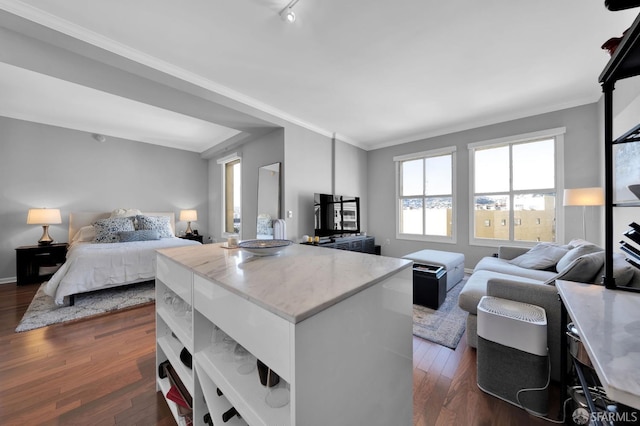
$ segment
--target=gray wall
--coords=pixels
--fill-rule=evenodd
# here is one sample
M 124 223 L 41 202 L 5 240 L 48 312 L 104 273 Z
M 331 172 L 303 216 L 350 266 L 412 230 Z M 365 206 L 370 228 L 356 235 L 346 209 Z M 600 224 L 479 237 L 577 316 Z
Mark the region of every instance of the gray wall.
M 241 239 L 252 239 L 256 237 L 256 231 L 259 167 L 277 162 L 284 163 L 284 129 L 278 129 L 266 135 L 244 144 L 240 147 L 231 148 L 208 161 L 209 174 L 209 198 L 211 233 L 215 240 L 222 240 L 223 226 L 223 166 L 217 163 L 217 160 L 235 152 L 241 156 L 241 185 L 242 190 L 241 199 L 241 218 L 242 224 Z M 281 164 L 281 174 L 286 177 L 286 166 Z
M 208 231 L 207 176 L 207 162 L 196 153 L 110 137 L 103 143 L 96 142 L 88 133 L 8 118 L 0 117 L 0 229 L 4 230 L 0 244 L 0 282 L 12 281 L 15 276 L 15 247 L 36 244 L 42 233 L 42 227 L 25 224 L 28 208 L 41 207 L 60 208 L 64 223 L 50 226 L 50 234 L 56 241 L 68 242 L 68 215 L 74 211 L 110 211 L 117 208 L 135 208 L 145 211 L 175 211 L 177 231 L 184 230 L 187 224 L 178 221 L 179 211 L 183 209 L 197 209 L 199 220 L 191 226 L 207 236 Z
M 304 235 L 314 235 L 314 219 L 313 203 L 314 193 L 333 193 L 361 197 L 361 230 L 366 231 L 368 226 L 367 159 L 366 151 L 344 142 L 326 137 L 296 126 L 288 126 L 285 131 L 285 211 L 291 211 L 294 217 L 286 219 L 289 239 L 298 240 Z
M 596 103 L 507 122 L 376 150 L 368 152 L 368 215 L 369 221 L 368 232 L 376 237 L 377 244 L 382 244 L 382 255 L 399 256 L 425 248 L 460 252 L 466 255 L 465 268 L 473 268 L 480 259 L 495 252 L 495 247 L 470 246 L 469 241 L 469 160 L 467 144 L 474 142 L 533 132 L 560 127 L 566 127 L 564 142 L 564 165 L 565 187 L 569 188 L 598 186 L 602 185 L 602 172 L 603 168 L 601 152 L 599 118 L 600 111 Z M 396 182 L 394 156 L 418 152 L 448 146 L 457 146 L 457 244 L 434 243 L 400 240 L 395 239 L 395 221 L 396 213 L 395 186 Z M 573 238 L 582 236 L 582 209 L 565 207 L 565 233 L 559 238 L 567 241 Z M 590 240 L 601 244 L 601 222 L 602 208 L 593 207 L 587 220 L 587 234 Z M 562 203 L 562 194 L 556 199 Z
M 290 126 L 285 129 L 285 195 L 285 212 L 291 210 L 293 217 L 286 219 L 288 238 L 295 241 L 305 235 L 314 235 L 314 228 L 313 198 L 315 192 L 324 193 L 331 193 L 333 180 L 332 171 L 332 142 L 329 138 L 296 126 Z
M 329 193 L 333 192 L 361 197 L 362 212 L 361 223 L 363 231 L 367 229 L 367 152 L 342 141 L 335 140 L 293 124 L 288 124 L 282 128 L 235 148 L 230 148 L 217 154 L 209 163 L 209 180 L 210 220 L 213 239 L 222 239 L 222 168 L 216 161 L 237 151 L 242 158 L 242 217 L 243 229 L 241 238 L 248 239 L 255 238 L 256 232 L 258 167 L 277 162 L 282 162 L 281 168 L 283 192 L 281 196 L 281 218 L 285 219 L 287 228 L 287 238 L 297 242 L 303 235 L 314 235 L 313 208 L 313 193 Z M 291 217 L 287 217 L 287 212 L 291 212 Z
M 335 150 L 335 178 L 334 193 L 341 195 L 356 196 L 360 196 L 361 213 L 361 221 L 360 226 L 361 232 L 367 232 L 368 228 L 368 214 L 371 209 L 368 206 L 367 152 L 352 145 L 338 141 L 336 141 Z

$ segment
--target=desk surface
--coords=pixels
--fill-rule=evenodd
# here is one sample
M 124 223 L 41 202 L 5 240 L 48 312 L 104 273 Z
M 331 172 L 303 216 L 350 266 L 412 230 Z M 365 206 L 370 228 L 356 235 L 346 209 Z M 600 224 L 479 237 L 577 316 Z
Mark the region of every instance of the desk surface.
M 578 330 L 582 341 L 607 394 L 611 399 L 640 410 L 640 294 L 607 289 L 602 286 L 558 280 L 556 285 L 568 313 Z

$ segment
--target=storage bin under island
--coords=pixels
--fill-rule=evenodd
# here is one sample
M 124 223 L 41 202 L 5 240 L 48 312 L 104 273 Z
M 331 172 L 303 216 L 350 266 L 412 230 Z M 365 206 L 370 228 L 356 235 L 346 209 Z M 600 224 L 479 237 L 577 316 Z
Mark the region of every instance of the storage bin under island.
M 296 425 L 411 425 L 412 419 L 412 262 L 408 260 L 294 244 L 275 256 L 255 256 L 237 249 L 226 249 L 221 243 L 159 250 L 157 260 L 156 299 L 157 366 L 169 361 L 192 398 L 193 424 L 206 424 L 205 416 L 209 414 L 214 424 L 222 424 L 221 416 L 233 407 L 239 414 L 224 424 L 279 426 Z M 253 365 L 257 358 L 281 379 L 272 389 L 262 385 L 257 370 L 247 365 L 245 357 L 219 344 L 220 331 L 236 344 L 235 348 L 245 348 Z M 166 397 L 170 387 L 169 379 L 158 376 L 157 387 Z M 285 406 L 267 399 L 279 392 L 289 397 Z M 184 347 L 192 356 L 192 370 L 180 360 Z M 177 420 L 182 423 L 176 404 L 167 401 Z

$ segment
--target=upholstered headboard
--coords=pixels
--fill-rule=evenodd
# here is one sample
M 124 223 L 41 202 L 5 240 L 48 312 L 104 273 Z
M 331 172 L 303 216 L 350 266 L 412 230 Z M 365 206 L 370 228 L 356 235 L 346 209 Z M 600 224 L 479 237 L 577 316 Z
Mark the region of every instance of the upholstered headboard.
M 107 218 L 110 216 L 111 212 L 72 212 L 69 216 L 69 232 L 68 241 L 72 241 L 72 239 L 81 227 L 90 225 L 97 220 Z M 165 216 L 169 217 L 172 230 L 175 236 L 175 212 L 144 212 L 141 214 L 148 216 Z

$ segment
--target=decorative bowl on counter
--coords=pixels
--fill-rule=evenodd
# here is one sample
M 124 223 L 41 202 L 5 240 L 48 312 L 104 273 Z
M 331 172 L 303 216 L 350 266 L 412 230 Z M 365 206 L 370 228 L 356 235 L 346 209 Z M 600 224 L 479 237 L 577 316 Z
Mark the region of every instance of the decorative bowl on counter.
M 257 239 L 259 240 L 249 240 L 243 241 L 238 244 L 238 247 L 245 251 L 258 256 L 264 256 L 275 255 L 288 246 L 292 244 L 292 241 L 279 239 L 265 240 Z

